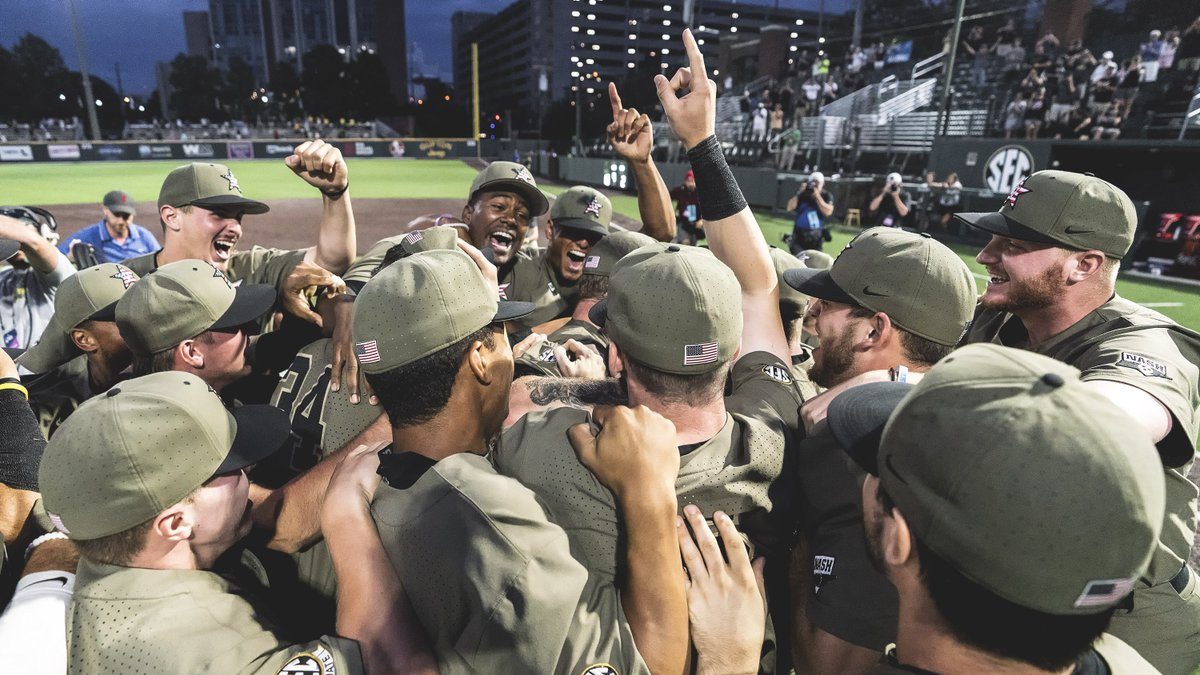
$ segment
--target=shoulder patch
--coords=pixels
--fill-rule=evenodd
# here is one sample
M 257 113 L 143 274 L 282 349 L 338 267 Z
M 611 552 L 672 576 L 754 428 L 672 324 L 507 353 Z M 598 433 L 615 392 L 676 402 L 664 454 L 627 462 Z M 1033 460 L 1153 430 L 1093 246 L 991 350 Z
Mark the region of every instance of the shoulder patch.
M 542 347 L 538 358 L 540 361 L 547 362 L 555 362 L 556 358 L 554 352 L 554 345 L 550 343 L 545 343 Z
M 619 675 L 619 672 L 611 665 L 607 663 L 598 663 L 586 667 L 579 675 Z
M 821 555 L 814 555 L 812 569 L 813 579 L 813 594 L 819 593 L 823 584 L 827 581 L 835 578 L 833 572 L 837 557 Z
M 333 655 L 321 645 L 313 650 L 299 653 L 290 660 L 279 670 L 277 675 L 336 675 L 335 661 Z
M 1166 379 L 1171 379 L 1168 373 L 1166 365 L 1159 362 L 1140 355 L 1122 351 L 1120 359 L 1115 365 L 1137 370 L 1145 377 L 1158 377 Z
M 782 384 L 792 384 L 792 377 L 786 368 L 776 365 L 767 365 L 762 368 L 762 373 L 774 380 Z

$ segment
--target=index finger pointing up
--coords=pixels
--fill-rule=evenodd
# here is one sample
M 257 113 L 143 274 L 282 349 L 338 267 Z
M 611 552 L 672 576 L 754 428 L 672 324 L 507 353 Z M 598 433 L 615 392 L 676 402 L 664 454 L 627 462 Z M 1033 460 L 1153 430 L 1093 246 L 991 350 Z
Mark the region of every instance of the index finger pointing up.
M 622 109 L 622 102 L 617 89 L 615 82 L 610 82 L 608 86 L 608 91 L 614 119 L 615 122 Z
M 691 88 L 694 90 L 699 87 L 707 87 L 708 78 L 703 56 L 695 39 L 690 29 L 684 29 L 683 38 L 685 49 L 688 55 L 689 63 L 689 69 L 693 80 Z

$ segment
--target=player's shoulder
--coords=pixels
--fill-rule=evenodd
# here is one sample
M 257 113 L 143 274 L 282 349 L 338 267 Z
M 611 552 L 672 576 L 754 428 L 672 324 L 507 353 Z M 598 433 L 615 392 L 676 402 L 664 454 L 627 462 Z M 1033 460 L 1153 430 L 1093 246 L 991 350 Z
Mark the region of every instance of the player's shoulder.
M 569 445 L 567 430 L 576 424 L 585 423 L 589 420 L 589 412 L 582 409 L 566 406 L 550 409 L 530 412 L 502 432 L 499 442 L 493 453 L 498 458 L 507 458 L 516 453 L 549 446 Z

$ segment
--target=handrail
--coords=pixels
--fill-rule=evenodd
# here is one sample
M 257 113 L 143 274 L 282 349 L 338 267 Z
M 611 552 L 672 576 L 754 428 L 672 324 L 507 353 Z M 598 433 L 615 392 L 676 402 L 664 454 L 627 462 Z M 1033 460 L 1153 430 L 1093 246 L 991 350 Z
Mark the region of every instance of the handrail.
M 944 53 L 940 52 L 915 63 L 912 69 L 910 78 L 910 82 L 914 82 L 919 77 L 935 71 L 943 67 Z

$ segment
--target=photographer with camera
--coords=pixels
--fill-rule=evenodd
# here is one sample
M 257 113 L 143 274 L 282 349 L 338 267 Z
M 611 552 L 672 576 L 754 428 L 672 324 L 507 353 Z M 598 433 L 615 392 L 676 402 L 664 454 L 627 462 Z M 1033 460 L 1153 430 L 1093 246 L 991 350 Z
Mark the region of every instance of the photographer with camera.
M 888 173 L 883 190 L 873 198 L 869 205 L 869 210 L 876 220 L 874 224 L 887 227 L 901 227 L 902 221 L 907 218 L 911 209 L 912 199 L 911 194 L 902 188 L 902 176 L 896 172 Z
M 60 283 L 75 272 L 74 266 L 55 248 L 58 238 L 56 221 L 47 210 L 28 207 L 0 207 L 0 240 L 12 240 L 19 244 L 19 250 L 6 259 L 11 267 L 0 271 L 0 346 L 11 349 L 26 349 L 37 342 L 54 312 L 53 301 L 55 292 Z
M 821 250 L 824 242 L 832 240 L 825 221 L 833 213 L 833 199 L 829 192 L 824 190 L 824 176 L 820 171 L 814 171 L 798 191 L 787 203 L 787 211 L 794 214 L 794 227 L 788 242 L 790 251 L 794 256 L 807 249 Z

